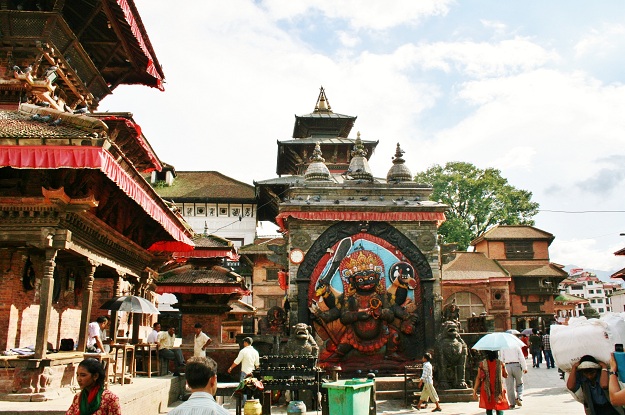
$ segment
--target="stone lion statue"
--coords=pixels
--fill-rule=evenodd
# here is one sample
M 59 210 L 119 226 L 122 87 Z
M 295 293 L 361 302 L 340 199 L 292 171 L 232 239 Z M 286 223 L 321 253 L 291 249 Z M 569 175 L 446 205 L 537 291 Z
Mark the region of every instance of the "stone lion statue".
M 442 323 L 442 329 L 437 342 L 438 358 L 438 372 L 439 386 L 442 390 L 451 389 L 462 389 L 467 388 L 465 377 L 465 369 L 468 351 L 468 347 L 459 334 L 459 328 L 456 322 L 450 320 Z
M 298 356 L 311 355 L 318 358 L 319 348 L 311 333 L 311 328 L 307 325 L 303 323 L 297 323 L 296 325 L 292 326 L 291 333 L 284 350 L 281 354 Z

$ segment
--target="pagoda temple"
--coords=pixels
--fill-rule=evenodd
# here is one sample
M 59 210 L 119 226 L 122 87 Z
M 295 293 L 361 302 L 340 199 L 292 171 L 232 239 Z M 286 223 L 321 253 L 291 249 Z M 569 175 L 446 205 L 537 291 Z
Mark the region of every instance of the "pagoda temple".
M 31 394 L 44 401 L 46 392 L 70 384 L 82 354 L 55 354 L 63 339 L 74 339 L 78 353 L 85 350 L 88 323 L 107 311 L 97 309 L 107 300 L 122 294 L 135 294 L 153 301 L 151 289 L 159 267 L 170 259 L 169 252 L 193 249 L 192 233 L 180 215 L 164 202 L 143 178 L 147 172 L 161 170 L 163 165 L 143 135 L 140 127 L 129 113 L 93 113 L 101 101 L 121 84 L 139 84 L 162 89 L 164 76 L 132 0 L 107 0 L 85 1 L 42 0 L 38 1 L 0 1 L 0 235 L 0 260 L 3 288 L 0 298 L 0 350 L 31 349 L 31 353 L 16 359 L 5 356 L 5 369 L 0 376 L 0 393 Z M 114 341 L 117 334 L 116 316 L 113 312 L 111 336 Z M 140 324 L 134 324 L 133 337 L 137 341 Z
M 290 324 L 304 323 L 313 325 L 317 338 L 321 340 L 319 363 L 328 366 L 340 364 L 345 372 L 361 369 L 397 370 L 434 345 L 440 318 L 441 295 L 437 228 L 445 219 L 446 205 L 429 200 L 431 187 L 414 183 L 399 143 L 385 178 L 375 177 L 367 162 L 379 141 L 364 139 L 365 134 L 357 133 L 355 138 L 348 137 L 357 117 L 334 113 L 322 87 L 312 113 L 296 117 L 292 140 L 278 141 L 277 178 L 257 182 L 260 219 L 273 219 L 288 238 L 288 294 Z

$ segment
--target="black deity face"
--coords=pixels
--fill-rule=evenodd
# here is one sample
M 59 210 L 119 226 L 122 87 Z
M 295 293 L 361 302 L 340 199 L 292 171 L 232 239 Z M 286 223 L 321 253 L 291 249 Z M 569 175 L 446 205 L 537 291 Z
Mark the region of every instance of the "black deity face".
M 371 292 L 375 291 L 377 285 L 378 285 L 380 277 L 379 273 L 372 270 L 368 270 L 355 273 L 351 278 L 354 288 L 359 292 Z

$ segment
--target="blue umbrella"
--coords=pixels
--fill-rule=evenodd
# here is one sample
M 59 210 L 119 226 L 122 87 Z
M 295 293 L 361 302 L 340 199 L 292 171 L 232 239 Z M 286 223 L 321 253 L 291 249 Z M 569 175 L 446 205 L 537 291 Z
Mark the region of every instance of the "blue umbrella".
M 523 347 L 526 345 L 515 336 L 511 334 L 503 332 L 496 332 L 494 333 L 490 333 L 482 337 L 472 348 L 476 350 L 495 350 L 512 349 L 518 347 Z

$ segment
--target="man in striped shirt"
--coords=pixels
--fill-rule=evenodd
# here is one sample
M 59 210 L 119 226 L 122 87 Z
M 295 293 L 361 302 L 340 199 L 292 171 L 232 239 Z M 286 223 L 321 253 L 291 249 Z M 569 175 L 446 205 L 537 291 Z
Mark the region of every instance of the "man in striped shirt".
M 424 360 L 422 374 L 421 378 L 419 380 L 420 386 L 424 387 L 423 388 L 418 403 L 412 406 L 414 409 L 419 410 L 425 407 L 421 405 L 423 401 L 427 405 L 428 400 L 431 399 L 435 403 L 436 407 L 431 412 L 439 412 L 442 410 L 439 404 L 439 398 L 433 384 L 433 370 L 431 362 L 432 357 L 429 353 L 425 353 L 423 358 Z
M 215 402 L 214 395 L 217 390 L 217 364 L 213 359 L 205 357 L 192 357 L 187 362 L 185 375 L 187 383 L 192 392 L 188 400 L 169 412 L 169 415 L 229 415 L 230 412 Z

